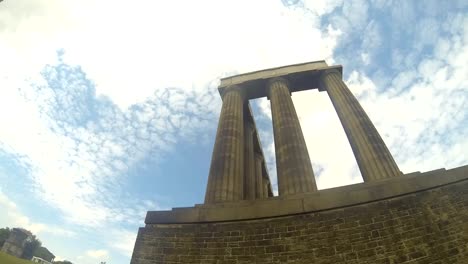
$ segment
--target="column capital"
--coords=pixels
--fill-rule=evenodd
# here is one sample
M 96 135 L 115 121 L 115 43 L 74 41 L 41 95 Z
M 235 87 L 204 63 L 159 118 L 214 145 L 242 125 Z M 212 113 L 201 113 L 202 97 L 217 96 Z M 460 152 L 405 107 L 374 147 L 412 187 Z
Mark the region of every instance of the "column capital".
M 282 83 L 286 86 L 288 90 L 290 95 L 291 95 L 291 88 L 290 83 L 286 78 L 282 77 L 275 77 L 268 80 L 266 86 L 267 95 L 267 99 L 270 100 L 270 92 L 272 85 L 273 84 L 277 82 L 281 82 Z
M 327 86 L 324 82 L 324 79 L 327 75 L 332 74 L 338 74 L 342 80 L 342 73 L 337 69 L 331 68 L 333 69 L 327 69 L 321 72 L 319 76 L 319 80 L 318 82 L 319 86 L 318 88 L 319 92 L 325 91 L 327 90 Z
M 246 94 L 243 88 L 238 85 L 230 85 L 232 86 L 228 86 L 223 92 L 221 96 L 224 101 L 224 97 L 229 93 L 234 92 L 238 92 L 240 95 L 243 101 L 247 100 L 246 99 Z

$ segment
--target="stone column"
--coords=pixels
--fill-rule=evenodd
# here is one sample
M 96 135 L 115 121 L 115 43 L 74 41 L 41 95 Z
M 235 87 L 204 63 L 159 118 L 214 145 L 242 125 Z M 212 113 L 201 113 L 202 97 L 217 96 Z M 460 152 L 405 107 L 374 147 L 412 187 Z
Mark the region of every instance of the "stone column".
M 244 169 L 244 188 L 245 196 L 244 194 L 246 200 L 251 200 L 255 199 L 255 172 L 256 168 L 255 159 L 253 138 L 254 132 L 254 125 L 249 121 L 245 122 L 244 131 L 244 146 L 245 150 Z
M 223 101 L 212 157 L 205 197 L 205 203 L 211 203 L 240 200 L 243 199 L 243 182 L 242 178 L 244 173 L 244 148 L 243 97 L 239 87 L 233 86 L 226 91 L 223 96 Z
M 262 173 L 263 191 L 263 197 L 266 198 L 270 197 L 269 194 L 270 178 L 269 180 L 268 174 L 266 169 L 265 160 L 264 160 L 262 164 Z
M 291 97 L 287 80 L 283 78 L 273 78 L 268 85 L 268 97 L 271 102 L 276 158 L 276 162 L 278 179 L 279 195 L 285 195 L 315 191 L 317 191 L 313 170 L 298 118 Z
M 256 199 L 260 199 L 264 197 L 263 192 L 263 172 L 262 168 L 263 164 L 263 157 L 261 153 L 256 152 L 255 155 L 255 197 Z
M 347 136 L 361 172 L 363 178 L 365 182 L 381 179 L 393 177 L 401 175 L 401 172 L 395 162 L 391 154 L 371 121 L 357 100 L 343 81 L 340 71 L 332 70 L 323 74 L 320 81 L 321 89 L 326 90 L 338 115 Z
M 263 183 L 263 196 L 264 198 L 268 198 L 269 197 L 268 190 L 268 183 L 269 182 L 265 181 Z

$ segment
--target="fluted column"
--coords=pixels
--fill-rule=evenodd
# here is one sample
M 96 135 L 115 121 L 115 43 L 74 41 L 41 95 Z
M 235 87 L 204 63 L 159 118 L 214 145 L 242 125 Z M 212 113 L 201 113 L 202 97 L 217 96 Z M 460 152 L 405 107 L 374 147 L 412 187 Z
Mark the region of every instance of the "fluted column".
M 255 155 L 255 197 L 256 199 L 260 199 L 264 197 L 263 192 L 263 172 L 262 168 L 263 164 L 263 157 L 261 153 L 256 152 Z
M 255 169 L 256 171 L 255 165 L 255 161 L 254 146 L 253 141 L 254 127 L 251 122 L 246 122 L 244 128 L 244 148 L 245 152 L 244 167 L 244 183 L 245 199 L 251 200 L 255 199 Z
M 243 199 L 243 189 L 244 153 L 244 147 L 243 98 L 239 87 L 233 86 L 228 89 L 224 94 L 222 108 L 219 120 L 218 127 L 212 157 L 207 187 L 205 197 L 205 203 L 213 203 L 218 202 L 239 200 Z
M 402 175 L 392 156 L 373 124 L 353 94 L 342 80 L 341 72 L 334 70 L 322 74 L 320 83 L 323 89 L 327 91 L 344 129 L 347 136 L 361 172 L 364 181 L 369 181 L 393 177 Z
M 269 197 L 268 190 L 268 181 L 263 181 L 263 196 L 264 198 L 268 198 Z
M 280 78 L 275 78 L 268 83 L 268 97 L 271 102 L 276 158 L 276 162 L 278 179 L 279 195 L 285 195 L 298 193 L 309 192 L 317 190 L 310 159 L 297 115 L 291 98 L 287 80 Z

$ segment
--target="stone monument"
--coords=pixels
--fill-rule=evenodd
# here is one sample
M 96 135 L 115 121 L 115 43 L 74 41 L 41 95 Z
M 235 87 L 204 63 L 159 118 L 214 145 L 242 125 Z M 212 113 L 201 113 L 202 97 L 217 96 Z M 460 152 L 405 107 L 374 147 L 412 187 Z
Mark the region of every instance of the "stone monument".
M 424 173 L 417 172 L 402 174 L 387 147 L 362 107 L 342 80 L 342 66 L 328 66 L 323 60 L 242 74 L 222 79 L 219 89 L 223 102 L 212 157 L 204 203 L 186 208 L 175 208 L 169 211 L 148 211 L 145 222 L 146 226 L 139 230 L 131 262 L 135 264 L 168 263 L 468 263 L 468 166 L 448 170 L 442 169 Z M 297 114 L 290 93 L 316 88 L 328 94 L 346 134 L 363 178 L 363 183 L 317 191 L 313 170 Z M 271 104 L 279 195 L 274 197 L 249 100 L 267 96 Z

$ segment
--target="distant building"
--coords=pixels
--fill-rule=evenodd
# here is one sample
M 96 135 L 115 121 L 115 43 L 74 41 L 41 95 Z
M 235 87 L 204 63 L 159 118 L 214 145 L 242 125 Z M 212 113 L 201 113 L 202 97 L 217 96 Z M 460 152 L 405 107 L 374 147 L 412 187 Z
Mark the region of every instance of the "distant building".
M 51 263 L 54 261 L 55 257 L 55 255 L 49 251 L 46 247 L 42 247 L 42 246 L 36 249 L 33 254 L 33 258 L 35 258 L 46 261 L 47 263 Z M 43 262 L 38 262 L 41 263 Z
M 31 260 L 33 262 L 43 264 L 50 264 L 52 263 L 48 261 L 39 257 L 33 256 Z
M 9 238 L 6 240 L 1 250 L 1 251 L 6 253 L 17 257 L 21 257 L 22 256 L 25 244 L 27 241 L 32 235 L 30 232 L 24 229 L 20 228 L 13 228 L 11 231 Z

